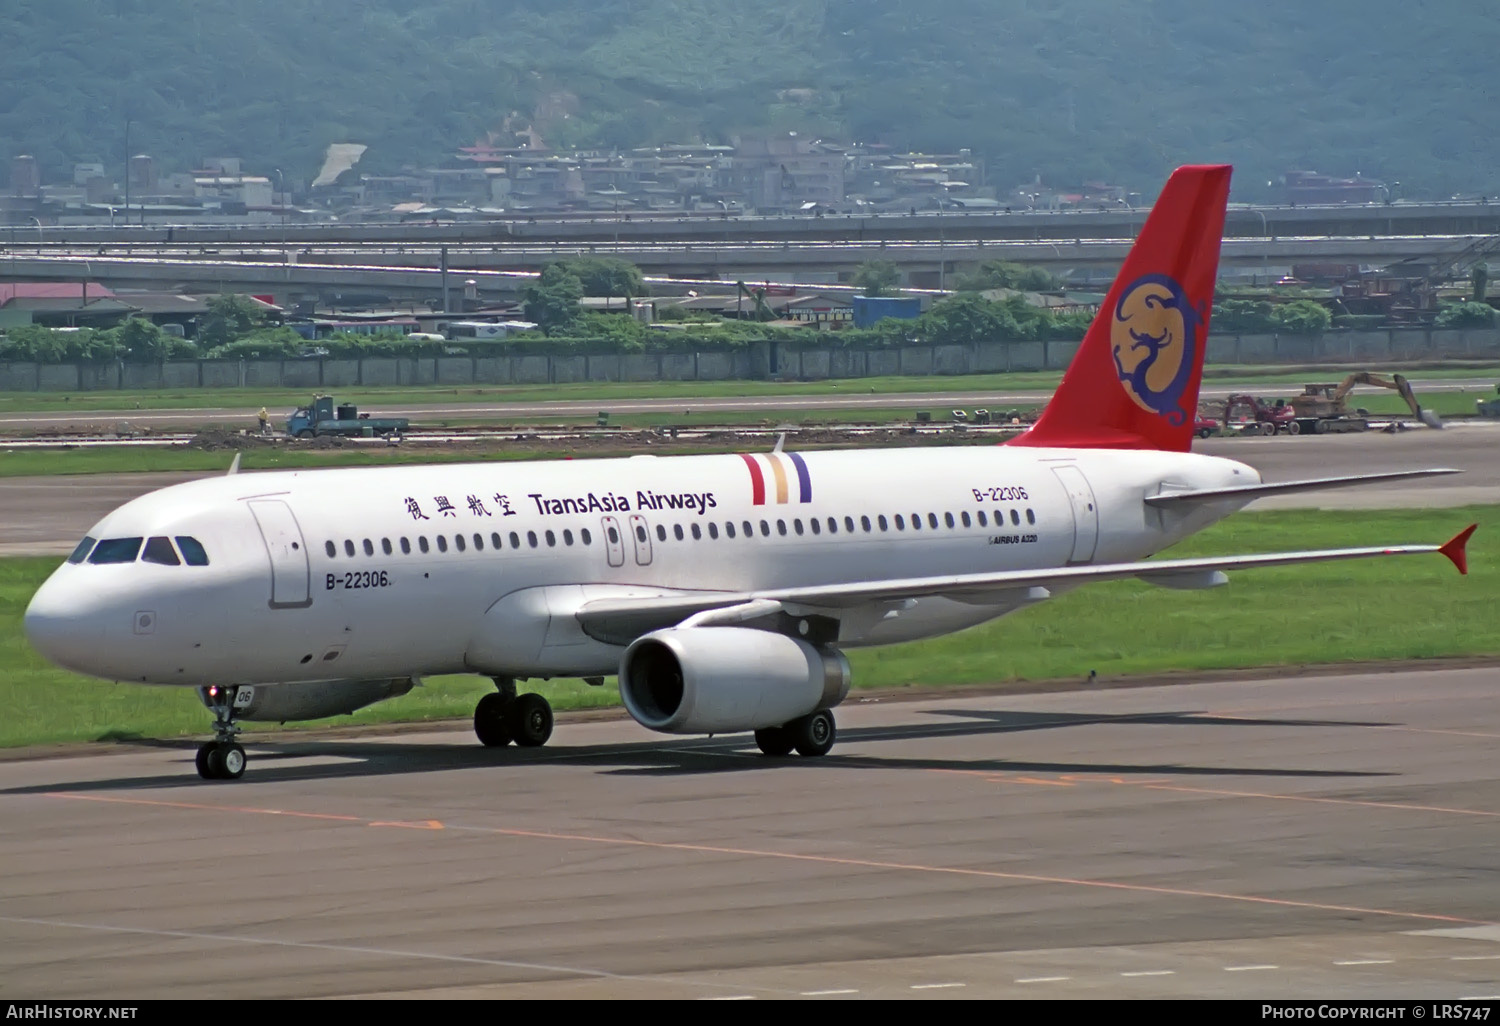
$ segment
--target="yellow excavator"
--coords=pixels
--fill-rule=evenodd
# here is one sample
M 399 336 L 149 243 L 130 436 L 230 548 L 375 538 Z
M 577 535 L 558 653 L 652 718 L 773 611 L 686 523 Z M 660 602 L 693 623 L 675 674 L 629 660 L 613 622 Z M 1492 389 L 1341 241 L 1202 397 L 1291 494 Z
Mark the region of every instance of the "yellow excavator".
M 1342 383 L 1319 383 L 1306 385 L 1303 394 L 1291 398 L 1287 403 L 1292 407 L 1300 432 L 1313 433 L 1357 432 L 1369 429 L 1369 413 L 1362 409 L 1349 410 L 1347 398 L 1354 387 L 1362 384 L 1391 389 L 1398 392 L 1419 421 L 1432 428 L 1442 428 L 1443 424 L 1436 414 L 1421 407 L 1408 381 L 1400 373 L 1387 377 L 1366 371 L 1351 373 Z

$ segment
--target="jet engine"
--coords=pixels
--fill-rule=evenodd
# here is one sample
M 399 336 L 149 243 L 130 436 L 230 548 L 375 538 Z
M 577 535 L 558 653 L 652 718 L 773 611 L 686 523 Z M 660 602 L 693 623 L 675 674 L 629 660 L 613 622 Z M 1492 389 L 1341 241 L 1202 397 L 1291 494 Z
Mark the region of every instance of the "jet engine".
M 689 627 L 660 630 L 638 638 L 623 654 L 619 671 L 619 692 L 628 711 L 642 725 L 659 732 L 692 734 L 734 732 L 779 726 L 816 710 L 834 707 L 847 695 L 851 680 L 849 664 L 841 652 L 784 635 L 740 627 Z
M 404 678 L 330 681 L 247 686 L 243 685 L 236 690 L 233 706 L 234 717 L 240 720 L 285 722 L 317 719 L 351 713 L 363 707 L 408 693 L 416 683 L 412 677 Z M 199 687 L 197 691 L 203 704 L 211 710 L 210 688 Z

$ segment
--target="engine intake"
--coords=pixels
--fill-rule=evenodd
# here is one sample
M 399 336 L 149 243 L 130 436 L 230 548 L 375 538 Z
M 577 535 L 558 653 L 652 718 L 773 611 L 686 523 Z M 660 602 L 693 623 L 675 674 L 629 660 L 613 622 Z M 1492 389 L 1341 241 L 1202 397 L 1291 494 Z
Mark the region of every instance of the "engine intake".
M 623 654 L 619 672 L 620 693 L 628 712 L 642 725 L 662 733 L 710 733 L 733 732 L 777 726 L 816 710 L 835 707 L 848 694 L 851 678 L 848 660 L 836 649 L 822 648 L 785 635 L 741 627 L 691 627 L 660 630 L 637 639 Z

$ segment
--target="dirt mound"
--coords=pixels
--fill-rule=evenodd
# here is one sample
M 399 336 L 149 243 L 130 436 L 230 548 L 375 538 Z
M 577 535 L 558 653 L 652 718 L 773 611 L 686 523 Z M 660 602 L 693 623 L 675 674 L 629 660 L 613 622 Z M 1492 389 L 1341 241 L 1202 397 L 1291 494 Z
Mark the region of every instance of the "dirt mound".
M 217 428 L 209 428 L 198 433 L 187 443 L 190 447 L 206 451 L 237 450 L 266 447 L 275 444 L 271 438 Z

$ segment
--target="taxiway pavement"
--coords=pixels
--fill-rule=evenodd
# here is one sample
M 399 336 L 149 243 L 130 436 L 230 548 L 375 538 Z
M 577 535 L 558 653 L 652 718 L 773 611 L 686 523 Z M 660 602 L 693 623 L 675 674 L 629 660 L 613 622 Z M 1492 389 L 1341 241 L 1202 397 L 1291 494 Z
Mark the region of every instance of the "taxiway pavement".
M 190 742 L 120 745 L 108 754 L 0 761 L 0 995 L 9 998 L 234 998 L 360 996 L 772 998 L 1121 997 L 1484 998 L 1500 994 L 1500 859 L 1493 841 L 1500 822 L 1500 706 L 1494 669 L 1420 669 L 1398 672 L 875 702 L 853 697 L 839 710 L 840 744 L 824 759 L 765 759 L 744 735 L 682 740 L 651 735 L 627 720 L 563 720 L 547 749 L 484 750 L 464 731 L 254 740 L 247 775 L 236 784 L 198 781 Z

